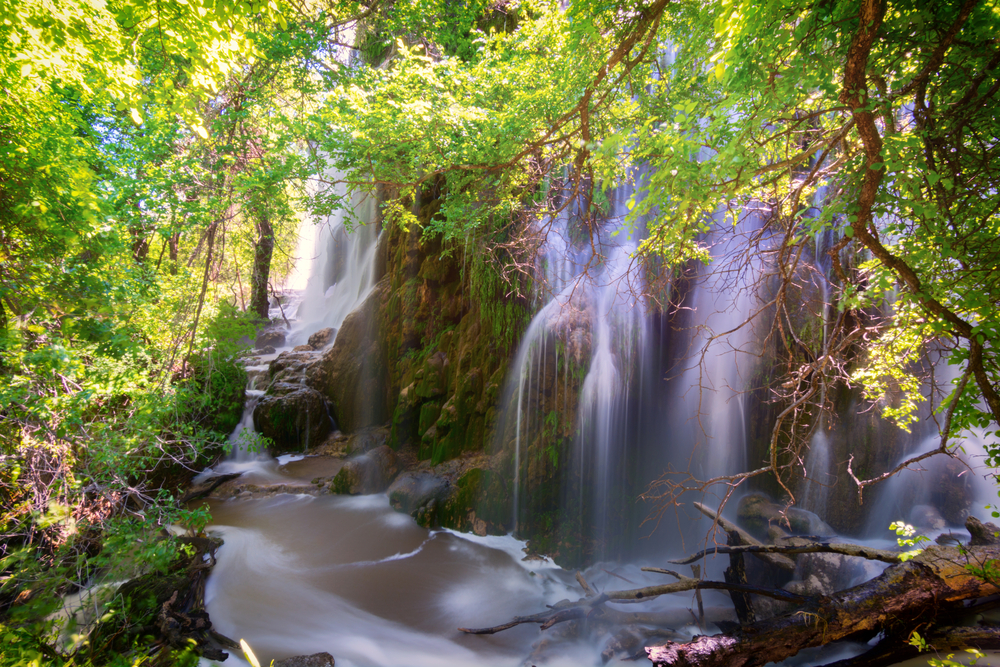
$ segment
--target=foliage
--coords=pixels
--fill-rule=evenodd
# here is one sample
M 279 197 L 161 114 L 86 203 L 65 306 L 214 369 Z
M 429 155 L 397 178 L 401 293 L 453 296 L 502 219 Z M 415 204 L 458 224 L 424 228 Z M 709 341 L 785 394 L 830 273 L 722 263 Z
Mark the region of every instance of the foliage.
M 994 40 L 1000 18 L 992 3 L 900 3 L 891 1 L 670 3 L 656 0 L 640 3 L 526 2 L 506 7 L 517 18 L 501 31 L 473 27 L 459 35 L 432 22 L 418 23 L 421 32 L 400 35 L 392 58 L 380 68 L 355 68 L 316 112 L 317 139 L 350 184 L 392 184 L 396 198 L 388 204 L 404 211 L 420 189 L 434 183 L 445 198 L 441 213 L 426 224 L 425 233 L 461 240 L 519 219 L 526 234 L 544 233 L 544 222 L 572 201 L 581 202 L 583 227 L 598 245 L 610 188 L 624 183 L 634 190 L 627 221 L 645 235 L 638 254 L 648 283 L 672 281 L 686 262 L 709 259 L 706 232 L 738 224 L 762 225 L 736 271 L 760 257 L 784 285 L 760 294 L 770 306 L 757 312 L 784 345 L 790 375 L 775 384 L 783 416 L 774 430 L 770 470 L 780 477 L 793 473 L 777 454 L 782 447 L 799 451 L 788 422 L 811 419 L 831 405 L 834 384 L 862 384 L 867 398 L 900 427 L 910 428 L 923 401 L 929 354 L 941 354 L 969 380 L 938 376 L 934 398 L 944 439 L 973 427 L 993 431 L 1000 416 L 997 259 L 1000 255 L 1000 223 L 995 71 L 1000 59 Z M 835 315 L 818 336 L 815 322 L 793 322 L 786 301 L 814 270 L 824 271 Z
M 291 123 L 310 87 L 317 44 L 338 29 L 333 15 L 329 32 L 284 4 L 189 1 L 157 3 L 64 0 L 40 3 L 15 1 L 6 5 L 0 31 L 0 82 L 0 356 L 0 609 L 5 617 L 5 661 L 132 663 L 130 657 L 67 655 L 58 634 L 66 628 L 45 619 L 66 594 L 102 581 L 135 577 L 173 558 L 154 536 L 169 523 L 205 527 L 205 513 L 178 509 L 172 490 L 194 469 L 215 457 L 240 414 L 246 377 L 238 358 L 254 325 L 244 313 L 260 215 L 268 216 L 286 253 L 295 236 L 295 209 L 309 158 L 296 143 Z M 292 31 L 285 16 L 302 20 Z
M 898 546 L 902 548 L 914 547 L 923 542 L 930 542 L 929 538 L 923 535 L 916 535 L 916 530 L 912 525 L 899 521 L 890 523 L 889 529 L 896 532 Z M 924 550 L 921 548 L 911 549 L 900 554 L 900 561 L 905 562 L 920 554 Z
M 966 664 L 973 665 L 977 664 L 978 660 L 986 657 L 986 654 L 976 648 L 967 648 L 965 651 L 971 659 L 968 663 L 954 660 L 955 654 L 949 654 L 944 658 L 931 658 L 927 663 L 932 667 L 964 667 Z M 927 642 L 917 631 L 913 631 L 910 636 L 908 643 L 916 648 L 921 652 L 925 652 L 929 650 L 935 650 Z
M 888 417 L 908 428 L 916 413 L 928 350 L 940 351 L 959 370 L 949 397 L 938 403 L 944 437 L 973 427 L 995 432 L 1000 413 L 1000 337 L 999 129 L 995 112 L 998 13 L 994 3 L 901 3 L 893 1 L 667 3 L 406 0 L 391 3 L 180 0 L 158 3 L 12 0 L 0 30 L 0 376 L 0 491 L 3 531 L 4 608 L 25 591 L 50 600 L 100 571 L 92 552 L 118 530 L 143 532 L 176 517 L 165 473 L 209 457 L 234 421 L 244 379 L 235 356 L 250 326 L 245 310 L 263 218 L 288 256 L 301 206 L 323 214 L 350 202 L 331 182 L 386 195 L 384 218 L 407 227 L 417 220 L 410 207 L 429 188 L 440 194 L 441 210 L 422 224 L 446 248 L 472 247 L 471 282 L 495 331 L 510 335 L 525 322 L 506 296 L 529 287 L 523 277 L 549 221 L 573 202 L 581 209 L 581 233 L 599 247 L 612 186 L 632 188 L 627 221 L 645 238 L 636 257 L 649 282 L 674 280 L 686 263 L 709 259 L 705 232 L 751 218 L 762 226 L 755 249 L 784 283 L 761 312 L 786 348 L 789 377 L 774 384 L 787 419 L 805 419 L 828 407 L 832 382 L 859 383 Z M 786 299 L 808 262 L 830 265 L 831 300 L 838 313 L 820 339 L 787 316 Z M 772 443 L 771 471 L 786 475 L 775 450 L 794 446 L 779 420 Z M 357 34 L 366 64 L 344 44 Z

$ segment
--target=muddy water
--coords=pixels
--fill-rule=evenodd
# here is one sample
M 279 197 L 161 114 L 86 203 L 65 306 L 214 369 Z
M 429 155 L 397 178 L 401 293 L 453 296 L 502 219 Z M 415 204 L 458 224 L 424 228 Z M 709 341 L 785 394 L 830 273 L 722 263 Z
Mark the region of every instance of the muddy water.
M 325 651 L 334 655 L 339 666 L 424 666 L 519 665 L 530 651 L 530 644 L 540 636 L 537 626 L 525 626 L 491 637 L 465 635 L 456 628 L 494 625 L 517 615 L 535 613 L 560 599 L 580 597 L 572 577 L 548 562 L 519 560 L 520 544 L 509 538 L 478 538 L 421 528 L 409 517 L 392 511 L 384 494 L 363 497 L 283 495 L 265 499 L 211 502 L 215 531 L 225 540 L 205 594 L 215 628 L 229 637 L 247 639 L 265 665 L 273 659 Z
M 563 636 L 566 624 L 540 633 L 537 625 L 523 625 L 489 637 L 460 633 L 459 627 L 485 627 L 507 622 L 515 616 L 534 614 L 561 600 L 582 597 L 574 576 L 548 561 L 524 560 L 523 544 L 509 537 L 483 537 L 421 528 L 410 517 L 393 511 L 385 494 L 365 496 L 316 496 L 287 493 L 266 498 L 209 501 L 214 523 L 209 530 L 225 539 L 206 589 L 208 611 L 217 630 L 231 639 L 246 639 L 266 666 L 273 659 L 323 652 L 333 654 L 339 667 L 514 667 L 544 663 L 549 667 L 602 665 L 600 653 L 610 638 L 599 631 L 584 639 Z M 262 457 L 245 474 L 255 483 L 278 483 L 284 488 L 308 482 L 320 460 L 283 457 L 279 460 Z M 626 611 L 657 611 L 674 615 L 675 639 L 718 632 L 713 625 L 699 630 L 692 623 L 692 595 L 682 594 L 622 608 Z M 584 572 L 597 591 L 661 583 L 662 576 L 641 572 L 638 565 L 619 566 L 603 563 Z M 843 644 L 802 652 L 784 665 L 821 665 L 862 652 L 864 645 Z M 726 595 L 706 590 L 705 607 L 732 609 Z M 203 665 L 248 665 L 234 652 L 224 664 L 203 661 Z M 720 557 L 709 569 L 720 569 L 728 559 Z M 611 660 L 611 665 L 649 664 Z M 998 664 L 993 654 L 980 664 Z

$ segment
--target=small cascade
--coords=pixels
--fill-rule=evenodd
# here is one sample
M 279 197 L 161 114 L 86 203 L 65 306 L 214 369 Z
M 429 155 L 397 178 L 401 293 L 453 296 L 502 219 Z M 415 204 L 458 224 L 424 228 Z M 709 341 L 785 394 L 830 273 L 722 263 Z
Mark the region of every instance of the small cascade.
M 300 225 L 296 265 L 285 281 L 284 290 L 278 301 L 272 303 L 269 314 L 272 321 L 288 323 L 283 346 L 255 358 L 257 365 L 247 367 L 249 380 L 242 419 L 229 438 L 231 452 L 227 459 L 198 477 L 196 483 L 211 475 L 248 472 L 274 482 L 278 463 L 261 448 L 259 439 L 254 431 L 254 412 L 267 387 L 257 388 L 258 378 L 267 376 L 268 364 L 281 353 L 306 342 L 313 333 L 328 327 L 337 330 L 347 316 L 369 296 L 375 284 L 375 259 L 378 234 L 374 199 L 364 194 L 351 196 L 352 210 L 336 210 L 323 221 L 304 216 Z M 346 197 L 343 186 L 337 185 L 336 196 Z

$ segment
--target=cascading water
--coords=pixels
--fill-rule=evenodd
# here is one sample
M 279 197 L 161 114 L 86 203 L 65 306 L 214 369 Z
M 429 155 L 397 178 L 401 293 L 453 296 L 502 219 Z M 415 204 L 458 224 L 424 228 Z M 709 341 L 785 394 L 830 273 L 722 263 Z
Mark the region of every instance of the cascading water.
M 979 428 L 959 434 L 960 446 L 954 457 L 938 455 L 908 466 L 873 490 L 868 518 L 867 526 L 869 534 L 878 534 L 886 530 L 890 522 L 901 521 L 911 523 L 923 534 L 934 536 L 955 527 L 963 525 L 967 516 L 982 514 L 987 505 L 996 503 L 995 486 L 987 481 L 986 445 L 992 439 Z M 941 443 L 940 435 L 927 428 L 915 432 L 904 454 L 892 463 L 894 467 L 913 457 L 938 449 Z M 935 362 L 936 377 L 945 397 L 957 383 L 962 371 L 962 367 L 949 365 L 943 356 Z M 933 423 L 928 409 L 924 409 L 923 421 Z M 933 389 L 926 387 L 924 392 L 929 395 Z
M 324 221 L 315 222 L 305 221 L 300 232 L 300 261 L 290 282 L 293 289 L 304 283 L 295 315 L 296 321 L 288 338 L 290 345 L 305 343 L 311 333 L 326 327 L 339 328 L 345 318 L 362 303 L 370 293 L 375 283 L 375 257 L 378 235 L 374 200 L 371 196 L 361 195 L 351 197 L 352 212 L 337 210 Z M 349 228 L 352 220 L 356 223 L 353 230 Z M 338 195 L 346 197 L 342 190 Z
M 278 485 L 283 493 L 268 498 L 209 501 L 214 523 L 207 529 L 225 539 L 204 594 L 214 627 L 225 636 L 247 640 L 265 665 L 274 659 L 326 651 L 336 655 L 337 666 L 517 667 L 529 652 L 537 632 L 527 627 L 486 639 L 457 632 L 459 625 L 491 625 L 497 616 L 522 615 L 575 595 L 573 576 L 545 560 L 520 561 L 524 545 L 509 537 L 480 537 L 418 527 L 411 517 L 393 511 L 385 495 L 316 497 L 294 492 L 311 488 L 309 480 L 318 473 L 307 458 L 248 453 L 239 449 L 214 472 L 241 472 L 248 483 Z M 374 277 L 375 237 L 369 228 L 347 234 L 340 218 L 317 227 L 314 253 L 302 253 L 300 272 L 309 277 L 288 342 L 294 345 L 322 327 L 336 327 L 370 292 Z M 584 664 L 596 653 L 591 645 L 570 642 L 562 646 L 553 666 Z M 262 390 L 250 389 L 244 419 L 232 438 L 241 442 L 253 428 L 252 410 Z M 606 585 L 607 574 L 598 571 L 587 576 L 597 584 Z M 247 665 L 238 654 L 232 653 L 224 665 Z M 640 581 L 649 576 L 637 571 L 630 575 Z
M 609 217 L 594 233 L 594 252 L 580 220 L 569 206 L 555 221 L 545 221 L 551 233 L 542 254 L 542 268 L 555 296 L 537 313 L 524 336 L 508 384 L 498 437 L 502 446 L 511 447 L 514 460 L 514 509 L 517 534 L 543 539 L 546 548 L 570 561 L 614 558 L 662 548 L 663 539 L 646 549 L 637 545 L 637 529 L 649 508 L 636 507 L 636 497 L 648 483 L 666 470 L 687 471 L 703 480 L 745 470 L 746 420 L 742 397 L 750 374 L 760 362 L 759 340 L 751 324 L 767 279 L 765 263 L 744 252 L 751 241 L 759 248 L 769 245 L 759 212 L 747 210 L 735 229 L 718 220 L 705 240 L 714 261 L 690 280 L 679 314 L 666 326 L 676 331 L 673 336 L 656 335 L 641 285 L 628 282 L 637 278 L 633 260 L 637 240 L 620 227 L 632 192 L 622 187 L 612 193 Z M 684 523 L 695 522 L 704 535 L 706 526 L 692 515 Z M 675 548 L 676 538 L 663 538 Z M 583 551 L 571 552 L 575 542 Z
M 523 338 L 508 383 L 498 436 L 500 448 L 510 448 L 514 466 L 513 519 L 515 534 L 552 536 L 546 548 L 569 559 L 599 560 L 615 553 L 608 537 L 622 537 L 615 511 L 622 507 L 627 461 L 624 434 L 628 428 L 628 404 L 644 333 L 645 307 L 627 282 L 636 277 L 629 269 L 638 242 L 622 226 L 628 192 L 619 188 L 611 200 L 608 218 L 590 230 L 570 202 L 556 218 L 543 221 L 549 232 L 540 256 L 540 271 L 546 276 L 545 287 L 554 295 L 534 317 Z

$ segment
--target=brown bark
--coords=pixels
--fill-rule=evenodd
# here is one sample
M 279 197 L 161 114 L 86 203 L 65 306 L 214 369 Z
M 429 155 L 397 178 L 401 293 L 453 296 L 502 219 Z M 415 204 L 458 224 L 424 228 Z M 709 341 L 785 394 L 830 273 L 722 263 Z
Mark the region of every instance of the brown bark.
M 274 232 L 266 211 L 261 207 L 255 211 L 258 238 L 255 246 L 254 255 L 253 271 L 251 279 L 251 294 L 249 308 L 263 320 L 267 320 L 269 313 L 268 291 L 270 267 L 274 248 Z
M 750 594 L 745 591 L 731 589 L 730 594 L 741 626 L 748 626 L 756 622 L 756 616 Z M 746 568 L 742 551 L 730 552 L 730 567 L 725 570 L 724 575 L 727 584 L 747 585 Z M 728 545 L 732 547 L 744 546 L 737 531 L 730 531 L 728 535 Z
M 728 534 L 735 532 L 739 535 L 742 545 L 762 548 L 752 552 L 760 560 L 786 571 L 791 572 L 795 570 L 795 562 L 790 558 L 780 553 L 775 549 L 768 548 L 748 533 L 723 517 L 717 512 L 703 503 L 693 502 L 694 507 L 713 520 Z M 718 547 L 718 552 L 729 553 L 725 547 Z M 693 561 L 687 559 L 682 561 L 675 561 L 681 564 L 685 564 Z M 716 552 L 716 548 L 714 547 L 702 553 Z
M 990 545 L 965 550 L 955 547 L 932 546 L 912 560 L 888 568 L 881 576 L 796 611 L 759 622 L 733 633 L 698 637 L 687 643 L 672 642 L 648 648 L 647 653 L 654 665 L 678 667 L 749 667 L 787 659 L 805 648 L 824 645 L 860 632 L 883 630 L 905 634 L 918 624 L 932 622 L 940 611 L 959 606 L 965 601 L 999 593 L 996 583 L 977 577 L 969 571 L 968 566 L 981 568 L 986 562 L 1000 558 L 1000 546 Z

